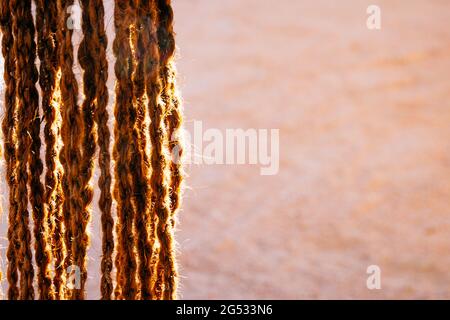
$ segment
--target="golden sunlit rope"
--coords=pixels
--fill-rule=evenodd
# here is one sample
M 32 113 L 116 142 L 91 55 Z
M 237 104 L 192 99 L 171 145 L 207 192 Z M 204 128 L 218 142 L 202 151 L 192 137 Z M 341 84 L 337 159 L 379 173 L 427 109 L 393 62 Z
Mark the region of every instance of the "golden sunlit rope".
M 176 71 L 174 63 L 175 39 L 172 8 L 170 0 L 114 0 L 114 16 L 115 36 L 112 47 L 116 59 L 114 67 L 116 81 L 113 113 L 108 107 L 108 69 L 104 6 L 102 0 L 59 0 L 55 1 L 33 0 L 0 0 L 0 21 L 5 84 L 4 117 L 2 122 L 3 148 L 8 189 L 8 265 L 6 275 L 9 299 L 86 299 L 88 274 L 89 221 L 97 213 L 90 208 L 94 195 L 95 156 L 98 149 L 98 185 L 102 243 L 100 286 L 101 299 L 108 300 L 113 298 L 130 300 L 175 299 L 178 278 L 175 260 L 174 220 L 181 201 L 182 166 L 179 160 L 183 150 L 179 136 L 182 123 L 182 109 L 176 86 Z M 74 30 L 73 9 L 79 2 L 81 17 L 81 42 L 75 46 L 73 40 Z M 114 115 L 114 135 L 112 152 L 109 116 Z M 75 70 L 78 60 L 83 75 L 79 79 Z M 115 201 L 117 218 L 115 223 L 112 207 Z M 84 94 L 79 104 L 79 85 Z M 33 233 L 30 229 L 30 212 L 33 219 Z M 41 150 L 41 130 L 45 148 Z M 77 46 L 77 61 L 74 51 Z

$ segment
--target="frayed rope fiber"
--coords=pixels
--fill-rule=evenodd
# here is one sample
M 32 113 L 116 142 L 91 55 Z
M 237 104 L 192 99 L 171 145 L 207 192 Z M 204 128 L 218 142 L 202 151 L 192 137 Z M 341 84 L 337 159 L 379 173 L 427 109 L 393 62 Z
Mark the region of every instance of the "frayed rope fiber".
M 102 249 L 99 292 L 102 300 L 176 300 L 178 279 L 174 235 L 176 215 L 181 203 L 183 172 L 181 158 L 183 150 L 180 136 L 182 125 L 182 107 L 176 84 L 174 16 L 170 0 L 114 0 L 115 39 L 111 42 L 115 58 L 114 75 L 108 75 L 108 42 L 105 23 L 105 9 L 102 0 L 32 0 L 0 0 L 0 22 L 5 84 L 2 153 L 4 159 L 8 193 L 7 268 L 5 277 L 9 285 L 7 295 L 9 300 L 84 300 L 87 296 L 88 274 L 89 224 L 96 213 L 92 209 L 94 194 L 98 188 L 99 199 L 98 203 L 102 234 Z M 71 10 L 79 3 L 81 15 L 81 40 L 75 55 Z M 107 85 L 108 76 L 116 76 L 115 93 L 109 93 Z M 77 62 L 81 68 L 82 76 L 77 78 Z M 98 179 L 93 175 L 97 165 L 100 173 Z M 113 107 L 107 103 L 114 100 Z

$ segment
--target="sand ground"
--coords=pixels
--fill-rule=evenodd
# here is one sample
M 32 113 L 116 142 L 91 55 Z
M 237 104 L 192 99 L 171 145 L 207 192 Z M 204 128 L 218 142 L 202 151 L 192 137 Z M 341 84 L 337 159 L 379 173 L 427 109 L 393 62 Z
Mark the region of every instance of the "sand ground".
M 260 177 L 258 168 L 249 166 L 190 166 L 188 184 L 178 235 L 182 279 L 181 294 L 183 298 L 288 298 L 450 298 L 450 91 L 450 3 L 446 1 L 375 1 L 382 9 L 382 30 L 373 32 L 366 28 L 366 9 L 373 1 L 230 0 L 226 1 L 197 0 L 176 2 L 178 42 L 180 49 L 179 65 L 187 121 L 200 120 L 209 128 L 280 128 L 280 170 L 278 176 Z M 382 272 L 382 290 L 369 291 L 366 286 L 368 265 L 378 265 Z
M 189 177 L 177 233 L 181 280 L 180 297 L 186 299 L 349 298 L 450 298 L 450 51 L 450 2 L 443 0 L 376 0 L 382 11 L 382 30 L 373 32 L 366 28 L 366 8 L 374 1 L 358 0 L 333 1 L 265 0 L 174 0 L 178 38 L 180 83 L 185 102 L 186 125 L 191 131 L 194 121 L 202 121 L 205 128 L 280 129 L 280 170 L 276 176 L 260 176 L 259 166 L 191 165 L 187 167 Z M 94 204 L 91 248 L 89 252 L 89 298 L 98 298 L 98 264 L 101 254 L 98 209 Z M 366 286 L 366 268 L 377 264 L 382 270 L 382 290 L 369 291 Z M 1 228 L 3 236 L 7 219 L 3 217 Z M 109 15 L 112 11 L 111 1 L 106 1 Z M 115 80 L 110 76 L 110 89 Z

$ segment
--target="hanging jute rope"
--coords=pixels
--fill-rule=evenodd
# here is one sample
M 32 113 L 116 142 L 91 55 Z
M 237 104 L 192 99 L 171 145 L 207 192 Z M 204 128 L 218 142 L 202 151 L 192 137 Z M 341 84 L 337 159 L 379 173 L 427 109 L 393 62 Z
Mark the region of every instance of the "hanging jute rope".
M 91 208 L 95 192 L 99 193 L 98 212 L 102 233 L 102 252 L 100 274 L 100 293 L 103 300 L 117 299 L 168 300 L 176 298 L 177 275 L 174 235 L 176 212 L 180 206 L 183 174 L 180 159 L 183 150 L 180 137 L 182 118 L 181 104 L 176 85 L 176 71 L 174 62 L 175 38 L 173 27 L 173 12 L 170 0 L 115 0 L 114 7 L 115 40 L 111 43 L 115 57 L 114 74 L 116 79 L 113 108 L 109 108 L 107 47 L 108 43 L 105 27 L 105 12 L 102 0 L 62 0 L 54 1 L 30 0 L 0 0 L 0 20 L 5 88 L 2 128 L 6 178 L 9 191 L 8 201 L 7 262 L 6 279 L 9 285 L 7 295 L 9 299 L 85 299 L 88 279 L 87 268 L 89 241 L 89 223 L 98 213 Z M 71 9 L 78 4 L 81 11 L 81 41 L 75 56 Z M 78 79 L 74 71 L 78 61 L 83 75 Z M 99 173 L 97 181 L 93 174 L 97 163 Z M 114 122 L 108 125 L 111 114 Z

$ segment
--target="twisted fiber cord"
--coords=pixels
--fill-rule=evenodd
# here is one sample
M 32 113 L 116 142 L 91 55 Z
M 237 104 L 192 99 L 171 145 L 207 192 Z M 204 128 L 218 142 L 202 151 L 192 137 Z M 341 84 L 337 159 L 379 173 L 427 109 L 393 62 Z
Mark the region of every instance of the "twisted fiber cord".
M 166 116 L 165 121 L 168 132 L 168 136 L 170 140 L 169 145 L 169 150 L 172 157 L 170 165 L 171 178 L 170 181 L 170 188 L 171 222 L 173 227 L 175 227 L 176 218 L 176 214 L 181 205 L 182 185 L 184 175 L 182 166 L 183 146 L 179 134 L 183 121 L 181 101 L 176 88 L 176 69 L 173 61 L 171 61 L 163 68 L 161 77 L 164 84 L 164 88 L 162 100 L 163 100 L 169 110 Z
M 136 260 L 134 252 L 134 237 L 133 230 L 134 210 L 131 199 L 132 195 L 132 184 L 130 172 L 131 168 L 130 164 L 133 149 L 131 132 L 133 127 L 131 121 L 133 117 L 133 98 L 132 94 L 133 90 L 132 75 L 133 71 L 132 52 L 130 42 L 130 32 L 134 14 L 132 4 L 127 1 L 115 0 L 114 17 L 116 35 L 113 45 L 114 54 L 116 58 L 115 71 L 117 80 L 116 84 L 115 125 L 114 129 L 115 141 L 113 154 L 115 162 L 115 172 L 116 180 L 114 188 L 114 193 L 117 203 L 118 222 L 116 227 L 118 239 L 117 256 L 116 254 L 117 281 L 115 292 L 116 298 L 130 300 L 135 299 L 137 292 L 137 284 L 134 276 L 136 272 Z
M 15 71 L 15 57 L 12 53 L 12 49 L 14 42 L 12 28 L 11 13 L 9 4 L 9 0 L 2 0 L 0 3 L 0 19 L 2 34 L 2 51 L 4 59 L 4 78 L 6 87 L 5 94 L 5 116 L 2 123 L 2 130 L 4 138 L 4 153 L 6 164 L 6 174 L 9 191 L 9 212 L 8 216 L 9 224 L 7 235 L 9 243 L 7 250 L 8 267 L 7 270 L 7 279 L 9 284 L 8 297 L 11 301 L 19 299 L 18 278 L 18 259 L 17 255 L 20 248 L 20 243 L 17 238 L 16 230 L 18 229 L 18 221 L 17 217 L 18 211 L 18 204 L 15 195 L 17 186 L 16 165 L 16 148 L 17 140 L 15 134 L 16 123 L 15 114 L 16 109 L 15 90 L 15 81 L 14 77 Z
M 59 0 L 59 7 L 60 27 L 61 32 L 59 45 L 61 46 L 59 55 L 61 70 L 61 84 L 60 84 L 62 100 L 62 126 L 63 154 L 61 161 L 65 170 L 63 181 L 63 190 L 65 193 L 63 209 L 66 229 L 66 235 L 65 239 L 68 250 L 64 265 L 66 270 L 72 262 L 73 264 L 80 263 L 80 251 L 81 253 L 86 240 L 83 235 L 79 233 L 79 224 L 82 220 L 83 208 L 81 169 L 82 158 L 81 149 L 81 138 L 84 137 L 83 131 L 83 120 L 79 106 L 77 105 L 78 87 L 73 71 L 74 54 L 73 51 L 72 38 L 73 30 L 68 28 L 66 23 L 70 16 L 69 7 L 75 2 L 72 0 Z M 81 270 L 81 283 L 83 288 L 87 276 L 83 265 L 77 265 Z M 74 293 L 65 297 L 75 299 L 80 298 L 80 294 L 76 289 Z
M 40 65 L 39 82 L 42 93 L 42 106 L 46 123 L 44 130 L 46 146 L 46 155 L 45 160 L 47 168 L 45 177 L 46 189 L 44 194 L 44 189 L 40 183 L 39 177 L 43 170 L 42 163 L 39 164 L 40 159 L 38 159 L 38 170 L 35 175 L 37 192 L 43 198 L 47 210 L 44 209 L 41 203 L 35 208 L 40 210 L 40 215 L 35 215 L 35 227 L 34 231 L 36 240 L 36 260 L 39 267 L 38 281 L 40 298 L 44 300 L 52 299 L 55 295 L 51 286 L 52 282 L 48 268 L 50 261 L 51 253 L 47 244 L 52 242 L 53 236 L 51 237 L 49 231 L 54 235 L 55 228 L 51 225 L 49 225 L 55 213 L 54 202 L 54 194 L 57 178 L 55 157 L 56 155 L 56 138 L 52 128 L 55 121 L 55 113 L 52 103 L 52 97 L 54 88 L 57 69 L 56 44 L 52 36 L 52 32 L 56 29 L 56 7 L 53 2 L 41 0 L 36 0 L 36 27 L 38 35 L 38 53 L 40 60 Z M 39 137 L 40 125 L 40 120 L 34 127 L 32 138 Z M 40 140 L 35 143 L 37 149 L 34 151 L 39 156 L 40 146 Z M 58 253 L 57 249 L 52 252 Z M 34 118 L 39 120 L 39 116 Z
M 167 112 L 165 120 L 169 139 L 169 150 L 172 157 L 170 165 L 171 178 L 170 185 L 171 220 L 174 227 L 175 225 L 175 215 L 180 206 L 183 176 L 181 158 L 183 154 L 183 148 L 180 140 L 179 131 L 182 125 L 182 111 L 181 100 L 178 94 L 176 86 L 176 70 L 174 61 L 175 45 L 175 34 L 173 28 L 173 12 L 170 1 L 159 1 L 160 5 L 159 16 L 158 40 L 160 48 L 161 58 L 161 79 L 163 87 L 162 99 L 166 106 Z
M 143 300 L 149 300 L 153 299 L 152 288 L 153 268 L 152 261 L 152 257 L 154 253 L 154 232 L 151 226 L 155 224 L 150 221 L 154 220 L 150 215 L 151 198 L 149 192 L 149 162 L 147 154 L 147 125 L 145 120 L 146 114 L 145 94 L 146 74 L 144 69 L 146 59 L 148 59 L 147 52 L 148 44 L 150 40 L 149 34 L 151 30 L 150 17 L 150 0 L 136 0 L 136 23 L 137 35 L 135 41 L 135 53 L 136 69 L 134 75 L 134 101 L 137 111 L 137 117 L 135 130 L 133 130 L 133 135 L 134 145 L 139 147 L 135 157 L 133 157 L 135 170 L 133 171 L 134 177 L 133 191 L 135 195 L 136 216 L 135 223 L 138 238 L 137 245 L 137 249 L 139 257 L 139 266 L 138 271 L 140 283 L 140 298 Z M 152 239 L 150 239 L 150 235 L 153 231 Z
M 55 185 L 48 201 L 49 206 L 49 216 L 48 220 L 49 230 L 51 234 L 51 242 L 53 261 L 55 271 L 53 279 L 55 294 L 55 299 L 60 300 L 65 297 L 65 292 L 66 276 L 64 268 L 64 263 L 67 252 L 64 239 L 65 235 L 64 218 L 62 208 L 64 193 L 62 187 L 62 176 L 63 174 L 59 160 L 56 167 L 54 170 Z M 55 82 L 56 84 L 51 102 L 53 106 L 52 110 L 57 111 L 59 115 L 60 113 L 61 100 L 59 83 L 60 83 L 61 72 L 57 71 Z M 60 153 L 59 149 L 52 152 L 52 158 L 56 160 L 60 157 Z M 47 166 L 47 175 L 50 174 Z M 56 130 L 60 131 L 60 126 Z M 50 156 L 46 153 L 46 158 Z M 48 189 L 48 185 L 46 181 L 46 185 Z M 50 192 L 49 188 L 47 191 Z
M 41 61 L 40 70 L 40 84 L 42 92 L 42 107 L 45 120 L 44 135 L 46 147 L 45 156 L 46 171 L 45 178 L 45 194 L 44 198 L 47 208 L 47 212 L 48 230 L 54 262 L 55 271 L 53 281 L 55 299 L 62 299 L 63 295 L 64 273 L 62 266 L 65 255 L 65 249 L 63 241 L 62 202 L 61 173 L 57 161 L 58 154 L 57 145 L 57 138 L 56 131 L 60 130 L 56 125 L 56 116 L 59 111 L 60 101 L 56 101 L 55 94 L 59 94 L 58 61 L 58 48 L 56 38 L 56 34 L 58 29 L 57 10 L 57 5 L 55 1 L 38 0 L 36 3 L 36 19 L 38 34 L 38 53 Z
M 54 288 L 54 294 L 56 299 L 62 299 L 62 286 L 64 282 L 64 274 L 61 265 L 64 260 L 65 250 L 63 242 L 62 225 L 61 196 L 62 192 L 61 187 L 61 173 L 58 168 L 56 160 L 58 154 L 57 145 L 57 137 L 55 131 L 59 128 L 53 128 L 56 124 L 56 112 L 59 111 L 59 100 L 56 104 L 53 97 L 58 86 L 57 80 L 58 66 L 58 51 L 56 37 L 58 25 L 57 15 L 58 15 L 56 1 L 36 0 L 36 22 L 38 34 L 38 54 L 41 61 L 40 68 L 40 83 L 42 94 L 42 105 L 45 121 L 44 134 L 46 147 L 45 156 L 46 171 L 45 178 L 45 190 L 44 201 L 47 207 L 47 218 L 49 241 L 51 245 L 52 253 L 54 260 L 55 272 L 53 280 Z
M 94 3 L 90 0 L 82 0 L 80 2 L 82 9 L 82 28 L 84 36 L 79 47 L 78 56 L 81 68 L 84 70 L 83 79 L 83 86 L 85 99 L 82 106 L 83 118 L 83 153 L 81 167 L 81 190 L 83 208 L 82 215 L 77 217 L 77 230 L 73 237 L 80 239 L 78 242 L 79 247 L 74 251 L 75 259 L 75 264 L 80 267 L 83 275 L 87 275 L 86 262 L 87 247 L 89 242 L 88 235 L 86 229 L 90 219 L 90 209 L 89 207 L 93 197 L 93 191 L 90 183 L 93 173 L 94 161 L 94 157 L 96 149 L 96 133 L 94 127 L 94 115 L 96 111 L 96 103 L 97 83 L 99 79 L 97 72 L 99 69 L 96 65 L 97 55 L 100 39 L 95 29 L 98 19 Z M 74 291 L 77 299 L 84 299 L 85 277 L 82 277 L 81 286 L 80 290 Z
M 55 185 L 50 199 L 49 200 L 49 206 L 52 210 L 49 219 L 49 225 L 52 239 L 51 240 L 53 260 L 55 271 L 53 281 L 55 292 L 55 299 L 60 300 L 65 298 L 66 273 L 64 267 L 65 260 L 67 253 L 67 248 L 65 242 L 65 234 L 64 217 L 62 208 L 64 197 L 64 193 L 62 185 L 63 170 L 61 170 L 61 166 L 58 160 L 58 164 L 54 171 L 55 179 Z M 56 76 L 54 93 L 52 99 L 53 110 L 59 112 L 54 116 L 61 114 L 60 105 L 61 107 L 61 94 L 60 85 L 61 73 L 59 68 Z M 58 149 L 52 154 L 52 158 L 61 158 L 61 151 Z M 59 122 L 58 124 L 57 133 L 61 130 Z M 58 146 L 60 143 L 60 137 L 58 134 Z M 49 153 L 46 153 L 46 157 L 48 157 Z M 46 174 L 50 174 L 48 170 Z M 58 55 L 55 56 L 58 60 Z
M 61 139 L 61 147 L 59 155 L 59 160 L 63 168 L 61 177 L 62 201 L 62 211 L 63 239 L 64 247 L 66 251 L 61 266 L 64 275 L 67 276 L 66 272 L 67 268 L 70 264 L 71 254 L 71 241 L 70 216 L 70 193 L 68 181 L 69 171 L 69 167 L 66 158 L 67 147 L 64 145 L 68 143 L 68 121 L 63 102 L 62 91 L 62 64 L 64 61 L 64 54 L 62 45 L 64 40 L 64 31 L 67 23 L 65 19 L 66 15 L 64 14 L 65 0 L 57 0 L 56 4 L 57 10 L 57 14 L 58 28 L 56 34 L 57 52 L 59 79 L 58 77 L 56 85 L 59 91 L 59 101 L 54 101 L 59 103 L 59 111 L 61 119 L 60 137 Z M 69 293 L 66 287 L 62 285 L 62 291 L 58 292 L 61 300 L 68 298 Z
M 176 282 L 177 274 L 175 262 L 174 245 L 172 225 L 170 222 L 170 211 L 169 196 L 166 172 L 168 166 L 168 162 L 165 150 L 165 145 L 167 138 L 164 123 L 165 105 L 159 102 L 162 90 L 162 86 L 159 77 L 159 65 L 160 59 L 156 31 L 151 33 L 152 40 L 149 49 L 151 56 L 154 60 L 148 60 L 148 66 L 149 76 L 147 80 L 147 94 L 149 98 L 149 112 L 151 121 L 150 128 L 150 137 L 152 144 L 151 162 L 152 166 L 151 182 L 152 192 L 154 195 L 155 203 L 153 209 L 158 218 L 158 223 L 156 233 L 160 244 L 159 255 L 159 259 L 157 263 L 157 278 L 154 289 L 157 297 L 166 300 L 176 299 Z M 168 7 L 168 3 L 164 1 L 158 1 L 157 8 L 153 6 L 151 13 L 156 19 L 157 15 L 156 9 L 160 12 L 165 12 Z
M 59 109 L 61 120 L 60 136 L 61 138 L 61 147 L 59 155 L 59 160 L 63 168 L 61 180 L 62 196 L 62 223 L 63 227 L 62 231 L 64 247 L 66 251 L 60 268 L 62 269 L 63 275 L 67 276 L 66 272 L 71 263 L 70 261 L 72 256 L 71 249 L 71 241 L 72 237 L 71 233 L 70 222 L 71 217 L 70 210 L 69 166 L 68 162 L 66 160 L 66 156 L 70 142 L 68 129 L 69 123 L 66 107 L 63 101 L 62 81 L 63 67 L 65 59 L 64 45 L 63 47 L 67 23 L 66 8 L 66 0 L 57 0 L 57 12 L 58 28 L 56 33 L 57 53 L 59 72 L 59 78 L 57 81 L 56 85 L 59 90 L 59 101 L 54 101 L 59 103 Z M 69 293 L 66 287 L 62 286 L 63 291 L 60 291 L 60 299 L 65 299 L 69 298 Z
M 31 236 L 29 228 L 29 214 L 27 208 L 28 203 L 27 190 L 28 175 L 27 168 L 27 164 L 31 151 L 31 145 L 30 132 L 36 106 L 38 102 L 37 92 L 35 85 L 38 77 L 34 63 L 35 54 L 32 52 L 35 50 L 33 21 L 31 13 L 31 0 L 11 0 L 10 5 L 13 16 L 13 32 L 15 40 L 13 48 L 13 54 L 16 58 L 16 68 L 17 85 L 16 89 L 18 104 L 18 148 L 16 153 L 16 157 L 18 162 L 18 185 L 16 191 L 16 197 L 19 202 L 17 220 L 18 218 L 18 241 L 20 241 L 20 248 L 18 256 L 19 260 L 20 280 L 20 298 L 24 300 L 30 300 L 34 299 L 33 279 L 34 275 L 34 271 L 32 263 L 32 253 L 30 248 Z
M 107 108 L 108 100 L 108 92 L 106 84 L 108 75 L 108 64 L 106 56 L 107 40 L 104 24 L 104 12 L 103 1 L 99 0 L 92 0 L 92 9 L 91 22 L 93 27 L 93 31 L 97 33 L 98 41 L 94 43 L 96 55 L 94 63 L 96 82 L 96 91 L 97 107 L 95 115 L 95 120 L 97 124 L 99 152 L 99 166 L 101 171 L 98 183 L 100 190 L 99 206 L 101 211 L 101 221 L 103 234 L 102 243 L 102 248 L 103 254 L 101 264 L 102 277 L 101 278 L 101 296 L 103 300 L 110 300 L 113 289 L 113 282 L 111 276 L 113 265 L 112 257 L 114 249 L 114 241 L 113 232 L 114 222 L 111 211 L 112 202 L 111 187 L 111 181 L 112 181 L 110 169 L 111 160 L 110 153 L 110 131 L 108 125 L 108 119 L 109 117 Z

